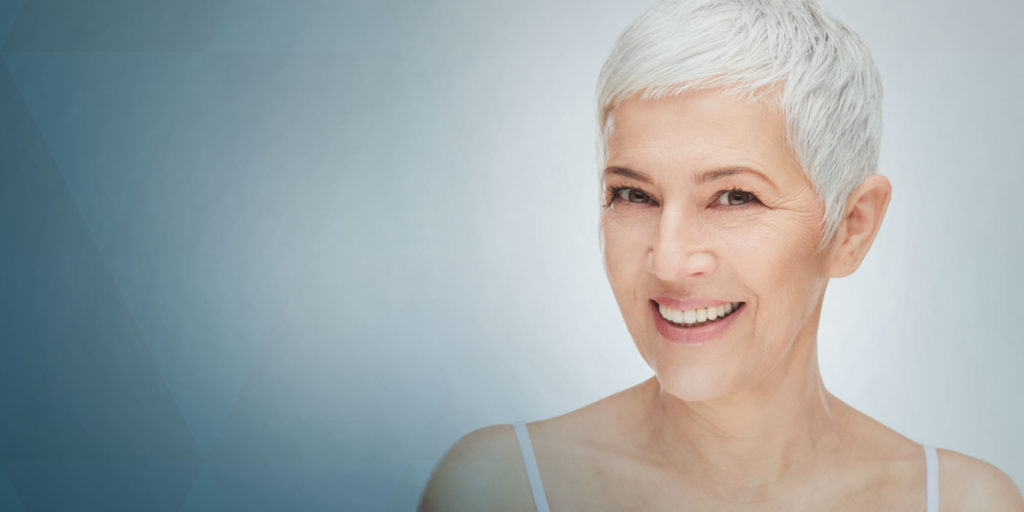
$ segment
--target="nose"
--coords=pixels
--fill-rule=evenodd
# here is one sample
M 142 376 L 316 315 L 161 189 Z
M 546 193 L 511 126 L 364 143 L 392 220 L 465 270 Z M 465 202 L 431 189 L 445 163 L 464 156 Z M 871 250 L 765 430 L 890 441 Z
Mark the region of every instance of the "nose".
M 712 250 L 709 237 L 706 229 L 695 215 L 685 215 L 681 212 L 674 212 L 664 209 L 660 218 L 656 237 L 647 256 L 649 271 L 662 281 L 676 282 L 688 279 L 706 277 L 714 273 L 717 267 L 717 260 Z

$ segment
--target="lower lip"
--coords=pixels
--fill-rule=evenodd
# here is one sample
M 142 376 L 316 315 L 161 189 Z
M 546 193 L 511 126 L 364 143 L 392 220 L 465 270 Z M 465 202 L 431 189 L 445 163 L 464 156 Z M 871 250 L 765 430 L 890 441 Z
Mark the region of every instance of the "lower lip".
M 660 314 L 658 304 L 651 301 L 651 307 L 657 329 L 664 338 L 672 342 L 686 344 L 698 344 L 714 340 L 726 329 L 734 323 L 736 318 L 744 310 L 746 303 L 742 304 L 728 316 L 723 319 L 698 327 L 680 327 L 664 319 Z

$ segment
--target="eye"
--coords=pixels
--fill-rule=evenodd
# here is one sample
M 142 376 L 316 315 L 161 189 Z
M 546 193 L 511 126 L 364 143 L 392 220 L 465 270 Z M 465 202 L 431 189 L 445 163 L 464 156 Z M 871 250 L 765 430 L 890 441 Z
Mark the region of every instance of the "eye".
M 717 204 L 729 206 L 740 206 L 757 200 L 757 197 L 752 193 L 738 189 L 734 189 L 726 191 L 722 191 L 716 201 Z
M 652 203 L 652 198 L 640 189 L 628 187 L 614 187 L 609 190 L 610 200 L 609 202 L 613 202 L 618 199 L 629 203 L 640 204 Z

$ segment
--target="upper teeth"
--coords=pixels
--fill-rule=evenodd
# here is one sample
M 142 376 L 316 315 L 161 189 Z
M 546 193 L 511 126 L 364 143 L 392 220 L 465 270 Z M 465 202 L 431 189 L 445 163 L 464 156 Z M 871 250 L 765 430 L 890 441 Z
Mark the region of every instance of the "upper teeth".
M 672 322 L 684 324 L 693 324 L 716 320 L 724 317 L 732 313 L 734 309 L 738 308 L 741 302 L 733 302 L 711 307 L 683 310 L 672 309 L 660 304 L 659 305 L 659 311 L 662 317 Z

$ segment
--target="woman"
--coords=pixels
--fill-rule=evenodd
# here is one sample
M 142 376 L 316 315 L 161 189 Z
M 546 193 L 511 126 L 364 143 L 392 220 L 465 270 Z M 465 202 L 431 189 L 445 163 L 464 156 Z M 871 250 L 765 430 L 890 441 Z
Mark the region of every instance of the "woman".
M 876 173 L 881 125 L 881 84 L 864 42 L 845 26 L 825 14 L 813 0 L 697 0 L 661 3 L 643 15 L 619 39 L 601 74 L 598 90 L 605 192 L 600 225 L 607 275 L 630 334 L 655 375 L 648 381 L 563 416 L 533 423 L 487 427 L 467 435 L 450 449 L 431 478 L 422 500 L 422 510 L 562 510 L 940 510 L 1024 510 L 1024 501 L 1013 482 L 998 468 L 959 453 L 920 445 L 853 409 L 824 389 L 817 364 L 816 333 L 827 280 L 851 274 L 863 260 L 883 220 L 892 190 L 887 179 Z

